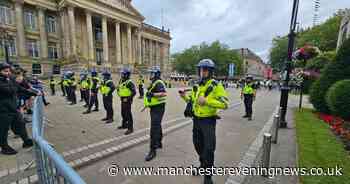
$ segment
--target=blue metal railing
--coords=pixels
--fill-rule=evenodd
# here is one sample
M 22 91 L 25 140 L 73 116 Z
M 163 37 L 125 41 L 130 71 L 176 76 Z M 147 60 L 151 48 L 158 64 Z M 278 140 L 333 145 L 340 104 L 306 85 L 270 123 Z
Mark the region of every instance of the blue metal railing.
M 44 138 L 43 109 L 43 103 L 41 97 L 35 99 L 33 111 L 33 123 L 32 127 L 33 139 L 35 143 L 35 157 L 37 168 L 37 172 L 39 183 L 44 184 L 68 183 L 71 184 L 86 184 L 85 182 L 65 161 L 55 150 Z

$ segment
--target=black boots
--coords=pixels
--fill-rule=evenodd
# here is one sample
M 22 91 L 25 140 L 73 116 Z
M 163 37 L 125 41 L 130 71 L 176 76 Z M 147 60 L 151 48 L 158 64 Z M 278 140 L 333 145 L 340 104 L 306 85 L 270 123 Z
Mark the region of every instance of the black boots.
M 133 129 L 128 129 L 124 134 L 124 135 L 128 135 L 133 133 Z
M 13 149 L 13 148 L 8 145 L 5 145 L 1 146 L 1 153 L 5 155 L 13 155 L 17 154 L 17 151 Z
M 147 156 L 146 155 L 145 161 L 150 161 L 156 157 L 156 150 L 155 149 L 151 149 Z
M 25 141 L 24 142 L 22 146 L 24 148 L 29 148 L 33 146 L 33 141 L 30 139 L 29 139 Z

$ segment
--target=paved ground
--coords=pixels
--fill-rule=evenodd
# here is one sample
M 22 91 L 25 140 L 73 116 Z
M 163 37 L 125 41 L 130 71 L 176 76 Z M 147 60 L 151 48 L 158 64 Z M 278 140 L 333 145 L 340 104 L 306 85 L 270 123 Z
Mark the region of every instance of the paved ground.
M 78 105 L 72 106 L 67 105 L 68 103 L 60 96 L 48 96 L 48 100 L 51 104 L 45 108 L 45 114 L 47 121 L 45 129 L 45 133 L 47 140 L 53 144 L 56 150 L 62 153 L 83 146 L 123 135 L 124 131 L 117 130 L 117 125 L 119 127 L 121 118 L 120 113 L 120 100 L 116 96 L 114 99 L 114 103 L 115 123 L 107 125 L 100 121 L 105 116 L 105 112 L 103 108 L 102 100 L 100 97 L 100 111 L 87 115 L 83 115 L 82 113 L 86 109 L 82 107 L 84 103 L 78 103 Z M 22 149 L 22 143 L 21 139 L 15 139 L 13 135 L 9 135 L 9 143 L 20 152 L 14 156 L 6 156 L 0 155 L 0 171 L 6 168 L 11 168 L 28 163 L 32 160 L 32 153 L 31 149 Z M 173 89 L 168 89 L 170 97 L 168 99 L 164 121 L 167 121 L 182 118 L 184 117 L 182 116 L 185 105 L 177 94 L 177 88 L 171 88 Z M 140 111 L 143 107 L 143 100 L 134 98 L 133 110 L 135 131 L 141 130 L 149 127 L 149 111 L 147 110 L 141 113 Z M 231 92 L 230 98 L 234 101 L 238 101 L 238 92 Z M 31 124 L 27 124 L 28 133 L 31 133 Z M 80 95 L 77 92 L 78 100 Z
M 107 174 L 106 170 L 107 166 L 113 162 L 118 163 L 121 167 L 130 166 L 182 166 L 197 165 L 197 160 L 192 143 L 192 137 L 191 124 L 164 136 L 164 148 L 160 151 L 157 159 L 149 163 L 144 163 L 144 157 L 148 149 L 148 143 L 137 146 L 100 161 L 92 165 L 81 168 L 79 171 L 88 183 L 134 183 L 177 183 L 200 183 L 202 178 L 185 176 L 177 177 L 166 176 L 148 177 L 135 176 L 129 177 L 122 176 L 112 177 L 105 177 Z M 116 129 L 120 122 L 120 101 L 116 97 L 114 103 L 115 113 L 115 123 L 107 125 L 100 121 L 104 116 L 105 112 L 102 105 L 102 100 L 100 100 L 100 112 L 84 115 L 81 114 L 84 110 L 82 102 L 75 106 L 68 106 L 61 96 L 47 97 L 51 103 L 46 109 L 46 115 L 48 122 L 45 130 L 47 138 L 55 147 L 61 153 L 90 144 L 117 137 L 122 136 L 124 132 Z M 223 118 L 218 125 L 217 130 L 217 137 L 216 166 L 236 166 L 250 145 L 271 115 L 279 101 L 279 92 L 275 91 L 271 92 L 261 90 L 258 94 L 254 109 L 254 120 L 249 122 L 241 118 L 243 111 L 243 106 L 225 111 L 222 116 Z M 182 116 L 185 105 L 177 94 L 177 88 L 169 89 L 169 95 L 164 122 L 175 120 L 172 125 L 185 121 Z M 0 155 L 0 170 L 7 167 L 13 167 L 27 163 L 31 160 L 32 156 L 31 150 L 22 150 L 20 139 L 14 139 L 11 137 L 10 142 L 20 152 L 15 156 L 9 157 Z M 149 112 L 139 112 L 142 107 L 142 100 L 135 99 L 133 108 L 135 123 L 135 131 L 142 131 L 149 127 Z M 239 102 L 239 92 L 235 89 L 230 89 L 230 97 L 231 103 Z M 215 177 L 216 183 L 224 183 L 226 177 Z M 296 101 L 295 96 L 290 99 Z M 140 136 L 135 133 L 134 138 Z M 118 143 L 125 141 L 122 138 Z M 27 128 L 31 128 L 30 124 Z
M 170 184 L 174 183 L 201 183 L 201 177 L 183 176 L 126 176 L 122 174 L 114 177 L 108 176 L 107 167 L 113 163 L 117 163 L 121 168 L 126 167 L 145 167 L 154 166 L 171 167 L 180 166 L 184 167 L 194 165 L 198 165 L 197 159 L 192 142 L 192 128 L 191 125 L 177 131 L 171 133 L 164 138 L 164 148 L 158 153 L 158 157 L 153 161 L 148 163 L 144 162 L 144 157 L 148 150 L 149 144 L 143 144 L 107 158 L 89 166 L 81 168 L 79 172 L 88 183 L 126 183 L 131 184 L 142 183 L 146 184 L 153 183 L 166 183 Z M 231 109 L 223 113 L 223 118 L 219 123 L 217 127 L 217 137 L 216 166 L 229 167 L 236 167 L 242 156 L 250 145 L 271 115 L 279 101 L 278 92 L 272 92 L 260 91 L 255 106 L 255 110 L 254 121 L 249 122 L 241 118 L 243 111 L 243 106 Z M 225 183 L 226 176 L 215 177 L 216 183 Z M 238 93 L 233 93 L 234 97 L 238 98 Z

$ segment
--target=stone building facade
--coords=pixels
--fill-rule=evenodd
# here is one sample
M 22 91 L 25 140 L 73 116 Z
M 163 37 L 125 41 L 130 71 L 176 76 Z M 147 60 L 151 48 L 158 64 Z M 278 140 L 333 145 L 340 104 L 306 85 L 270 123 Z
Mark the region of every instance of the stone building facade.
M 242 48 L 233 50 L 240 54 L 243 59 L 243 72 L 244 76 L 249 75 L 253 76 L 254 78 L 259 79 L 269 78 L 271 72 L 269 72 L 270 68 L 267 64 L 265 64 L 261 58 L 248 48 Z
M 31 73 L 47 75 L 51 75 L 55 69 L 57 71 L 66 68 L 72 68 L 76 70 L 97 68 L 99 70 L 108 69 L 116 73 L 121 67 L 129 67 L 135 72 L 146 69 L 151 66 L 158 66 L 165 70 L 168 68 L 170 53 L 170 32 L 144 23 L 145 18 L 132 6 L 132 0 L 1 0 L 0 5 L 0 26 L 7 30 L 8 37 L 6 41 L 11 59 L 11 61 L 17 62 Z M 5 38 L 0 43 L 1 48 L 4 50 Z M 0 54 L 1 60 L 4 60 L 4 54 Z

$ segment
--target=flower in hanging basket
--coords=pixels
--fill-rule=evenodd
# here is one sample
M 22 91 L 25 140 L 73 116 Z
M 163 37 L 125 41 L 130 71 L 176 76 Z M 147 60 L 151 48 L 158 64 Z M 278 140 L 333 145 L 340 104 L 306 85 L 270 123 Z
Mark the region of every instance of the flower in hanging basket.
M 305 46 L 299 49 L 293 53 L 293 58 L 298 60 L 302 60 L 306 61 L 315 57 L 319 55 L 321 52 L 319 48 L 311 45 L 309 44 L 305 44 Z

